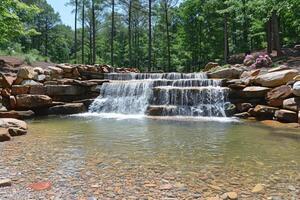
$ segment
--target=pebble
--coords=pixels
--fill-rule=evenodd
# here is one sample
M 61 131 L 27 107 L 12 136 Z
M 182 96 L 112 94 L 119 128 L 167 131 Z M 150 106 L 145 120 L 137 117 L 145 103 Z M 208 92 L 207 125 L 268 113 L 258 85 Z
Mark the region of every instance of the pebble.
M 228 192 L 227 195 L 229 199 L 234 200 L 238 199 L 238 194 L 235 192 Z
M 161 188 L 158 189 L 163 190 L 168 190 L 172 189 L 173 186 L 170 184 L 165 184 L 159 187 Z
M 8 187 L 12 185 L 12 183 L 11 179 L 1 179 L 0 182 L 0 187 Z
M 259 184 L 255 185 L 256 186 L 252 189 L 252 193 L 262 193 L 264 189 L 264 186 L 262 184 Z

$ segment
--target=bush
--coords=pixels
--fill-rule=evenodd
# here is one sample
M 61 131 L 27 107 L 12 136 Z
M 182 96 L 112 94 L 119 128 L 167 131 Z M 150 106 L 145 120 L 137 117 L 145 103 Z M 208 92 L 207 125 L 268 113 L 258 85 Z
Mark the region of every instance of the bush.
M 269 55 L 265 54 L 260 55 L 258 58 L 257 58 L 255 62 L 252 66 L 254 68 L 270 67 L 271 67 L 272 64 L 272 60 Z

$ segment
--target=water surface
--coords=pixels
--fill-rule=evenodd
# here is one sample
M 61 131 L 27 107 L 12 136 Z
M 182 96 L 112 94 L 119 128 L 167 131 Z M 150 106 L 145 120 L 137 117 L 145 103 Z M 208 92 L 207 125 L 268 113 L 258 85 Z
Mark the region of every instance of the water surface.
M 0 190 L 0 199 L 36 199 L 37 197 L 51 199 L 76 199 L 92 197 L 101 199 L 144 198 L 162 199 L 166 198 L 185 199 L 203 199 L 232 191 L 236 191 L 241 199 L 264 199 L 270 197 L 280 197 L 284 199 L 297 199 L 300 187 L 300 142 L 296 139 L 284 137 L 274 133 L 287 132 L 283 130 L 266 128 L 255 123 L 244 123 L 233 121 L 222 122 L 222 117 L 219 121 L 195 120 L 172 120 L 152 119 L 140 117 L 120 118 L 100 117 L 96 115 L 80 115 L 76 116 L 45 118 L 29 121 L 29 132 L 27 136 L 15 138 L 12 142 L 0 144 L 0 177 L 9 177 L 13 179 L 13 187 Z M 52 190 L 39 192 L 29 191 L 27 187 L 30 183 L 39 181 L 51 181 L 53 185 Z M 261 194 L 252 194 L 251 190 L 258 183 L 265 184 L 265 192 Z

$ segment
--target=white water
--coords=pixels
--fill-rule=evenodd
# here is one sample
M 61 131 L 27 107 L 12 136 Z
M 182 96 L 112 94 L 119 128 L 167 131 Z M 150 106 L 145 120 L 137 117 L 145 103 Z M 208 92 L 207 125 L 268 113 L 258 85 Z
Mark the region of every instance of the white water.
M 136 115 L 140 116 L 144 114 L 158 116 L 180 116 L 213 117 L 226 117 L 225 109 L 227 89 L 222 87 L 221 86 L 221 80 L 208 80 L 205 73 L 197 73 L 185 74 L 179 73 L 137 74 L 133 73 L 125 74 L 114 73 L 112 74 L 106 74 L 107 78 L 113 80 L 109 83 L 104 83 L 101 88 L 101 92 L 99 96 L 92 104 L 89 109 L 90 113 L 109 113 L 131 115 Z

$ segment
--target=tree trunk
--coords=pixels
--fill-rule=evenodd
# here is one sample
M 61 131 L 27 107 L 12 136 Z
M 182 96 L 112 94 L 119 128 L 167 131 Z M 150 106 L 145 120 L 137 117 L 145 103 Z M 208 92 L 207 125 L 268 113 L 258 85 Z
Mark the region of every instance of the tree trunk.
M 148 33 L 148 72 L 150 72 L 152 68 L 152 19 L 151 21 L 152 13 L 152 0 L 149 0 L 149 4 L 148 21 L 148 27 L 149 25 L 148 30 L 149 28 Z
M 89 64 L 93 64 L 93 37 L 92 39 L 93 31 L 92 23 L 91 21 L 93 20 L 90 20 L 89 33 L 89 52 L 90 50 L 89 55 Z
M 228 36 L 228 15 L 229 14 L 225 13 L 224 20 L 224 62 L 227 63 L 228 61 L 229 55 L 229 51 Z
M 277 16 L 276 11 L 273 11 L 272 15 L 272 19 L 273 39 L 274 48 L 277 52 L 277 56 L 281 56 L 282 55 L 280 39 L 279 28 L 279 23 L 278 14 Z
M 272 53 L 272 48 L 273 50 L 272 45 L 272 28 L 271 19 L 269 19 L 266 24 L 266 28 L 267 32 L 266 30 L 267 35 L 266 33 L 267 37 L 267 53 L 270 54 Z
M 96 26 L 95 11 L 95 0 L 92 0 L 92 27 L 93 25 L 92 32 L 92 53 L 93 51 L 92 55 L 93 53 L 92 60 L 92 64 L 95 64 L 96 60 Z
M 75 55 L 75 65 L 77 62 L 77 23 L 78 7 L 78 0 L 75 0 L 75 32 L 74 30 L 75 36 L 74 49 L 75 53 L 74 51 Z
M 168 9 L 167 0 L 163 1 L 165 2 L 165 16 L 166 26 L 167 42 L 167 51 L 168 57 L 167 56 L 168 65 L 168 70 L 169 72 L 172 71 L 171 66 L 171 59 L 170 44 L 170 40 L 169 25 L 168 13 Z
M 47 56 L 48 56 L 48 28 L 49 30 L 48 25 L 48 20 L 46 17 L 45 26 L 45 50 L 44 55 Z
M 131 31 L 132 33 L 131 27 L 132 29 L 131 25 L 132 17 L 132 0 L 129 0 L 128 16 L 128 21 L 129 19 L 128 26 L 128 39 L 129 55 L 129 66 L 132 66 L 132 37 L 131 39 L 132 34 Z
M 81 46 L 82 44 L 82 64 L 85 64 L 85 61 L 84 54 L 85 56 L 84 51 L 84 40 L 85 32 L 84 34 L 85 28 L 84 29 L 85 23 L 85 7 L 84 9 L 85 4 L 84 0 L 82 2 L 82 39 L 81 44 L 82 42 Z
M 114 12 L 115 6 L 115 2 L 116 1 L 112 0 L 112 11 L 111 16 L 112 14 L 111 18 L 112 16 L 111 27 L 111 64 L 113 68 L 114 66 L 114 27 L 115 25 L 114 18 L 115 12 L 114 14 L 115 10 Z
M 244 21 L 243 24 L 243 49 L 244 51 L 248 51 L 249 47 L 248 49 L 248 27 L 249 29 L 248 22 L 248 18 L 246 10 L 246 0 L 243 0 L 243 9 L 242 9 Z

